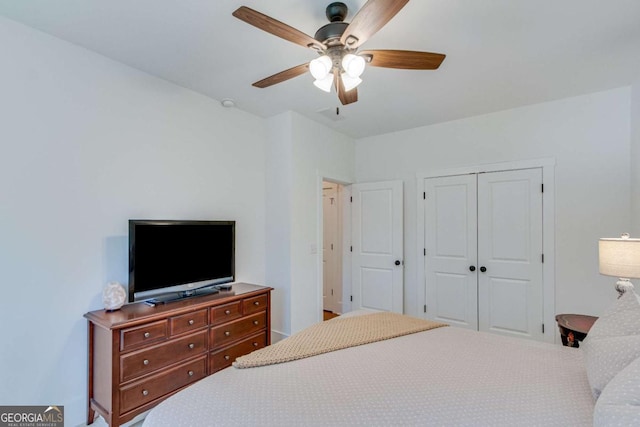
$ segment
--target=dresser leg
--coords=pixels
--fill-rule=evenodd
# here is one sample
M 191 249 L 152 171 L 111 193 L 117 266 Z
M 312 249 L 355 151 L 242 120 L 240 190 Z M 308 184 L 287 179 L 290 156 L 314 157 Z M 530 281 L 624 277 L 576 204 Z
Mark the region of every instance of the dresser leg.
M 87 408 L 88 406 L 87 415 L 87 425 L 91 425 L 94 421 L 95 415 L 95 410 L 92 408 L 91 401 L 93 397 L 93 365 L 94 357 L 93 352 L 94 342 L 94 326 L 92 322 L 88 322 L 88 370 L 87 375 L 88 385 Z
M 91 425 L 94 421 L 95 417 L 95 410 L 92 409 L 90 405 L 89 404 L 87 419 L 87 425 Z

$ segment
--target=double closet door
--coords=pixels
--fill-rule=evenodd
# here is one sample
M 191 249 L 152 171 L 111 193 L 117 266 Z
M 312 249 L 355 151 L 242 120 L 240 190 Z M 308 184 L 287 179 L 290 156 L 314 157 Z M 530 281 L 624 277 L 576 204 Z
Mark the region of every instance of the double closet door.
M 542 340 L 543 333 L 542 176 L 541 168 L 450 176 L 425 179 L 425 266 L 427 317 L 461 327 L 507 335 Z

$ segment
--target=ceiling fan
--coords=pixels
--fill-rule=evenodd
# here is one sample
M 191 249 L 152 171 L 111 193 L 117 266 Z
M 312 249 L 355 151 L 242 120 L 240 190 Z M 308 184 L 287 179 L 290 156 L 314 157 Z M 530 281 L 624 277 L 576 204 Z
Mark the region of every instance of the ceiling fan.
M 358 101 L 357 88 L 362 81 L 360 77 L 366 65 L 389 68 L 421 70 L 436 70 L 445 58 L 445 54 L 402 50 L 366 50 L 358 51 L 358 48 L 386 24 L 407 4 L 409 0 L 369 0 L 359 11 L 350 23 L 344 22 L 348 12 L 347 6 L 341 2 L 333 2 L 326 7 L 326 15 L 330 22 L 319 29 L 312 37 L 290 26 L 250 8 L 242 6 L 233 12 L 233 16 L 264 31 L 299 45 L 316 51 L 320 56 L 310 62 L 293 67 L 253 83 L 255 87 L 264 88 L 280 83 L 310 71 L 315 79 L 314 85 L 328 93 L 334 85 L 341 103 L 345 105 Z

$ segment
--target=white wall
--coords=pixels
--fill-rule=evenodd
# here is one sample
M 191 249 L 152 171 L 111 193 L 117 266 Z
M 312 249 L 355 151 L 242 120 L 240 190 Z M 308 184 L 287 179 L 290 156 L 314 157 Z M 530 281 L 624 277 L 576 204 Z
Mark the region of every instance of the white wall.
M 0 118 L 0 271 L 2 275 L 0 373 L 0 403 L 5 404 L 64 404 L 68 425 L 77 425 L 86 418 L 87 326 L 82 314 L 101 307 L 101 289 L 109 280 L 127 281 L 127 220 L 131 218 L 232 219 L 237 221 L 237 275 L 239 280 L 262 283 L 265 276 L 265 128 L 263 120 L 235 109 L 224 109 L 217 102 L 7 20 L 0 17 Z
M 321 178 L 348 183 L 353 182 L 354 174 L 354 140 L 293 112 L 287 112 L 268 120 L 269 133 L 267 151 L 267 220 L 268 226 L 267 283 L 275 288 L 272 327 L 275 333 L 273 338 L 277 339 L 298 331 L 315 323 L 321 319 L 321 288 L 319 280 L 319 262 L 322 249 L 322 240 L 319 227 L 321 211 Z
M 598 315 L 615 297 L 612 278 L 598 275 L 597 242 L 600 237 L 614 237 L 630 228 L 630 144 L 629 135 L 630 88 L 614 90 L 541 104 L 364 139 L 356 141 L 356 177 L 358 182 L 403 179 L 405 184 L 405 312 L 420 316 L 423 302 L 418 299 L 417 263 L 423 261 L 416 248 L 416 173 L 426 173 L 447 168 L 551 157 L 556 159 L 556 313 L 573 312 Z
M 291 328 L 291 285 L 292 281 L 291 254 L 292 191 L 293 181 L 292 117 L 291 113 L 284 113 L 267 120 L 266 167 L 265 191 L 266 197 L 266 263 L 265 267 L 266 277 L 266 284 L 274 288 L 272 295 L 271 325 L 272 331 L 272 342 L 276 342 L 290 334 Z
M 322 249 L 321 217 L 322 209 L 322 179 L 326 178 L 344 183 L 354 183 L 354 166 L 355 148 L 354 141 L 350 138 L 327 128 L 296 113 L 292 113 L 293 157 L 292 215 L 291 264 L 292 268 L 291 305 L 291 333 L 296 332 L 313 324 L 322 319 L 321 281 L 319 279 Z

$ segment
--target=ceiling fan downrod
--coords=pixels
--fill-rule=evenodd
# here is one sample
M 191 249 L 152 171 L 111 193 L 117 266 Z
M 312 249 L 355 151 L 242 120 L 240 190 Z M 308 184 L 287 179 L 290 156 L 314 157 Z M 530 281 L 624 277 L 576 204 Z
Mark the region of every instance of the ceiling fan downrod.
M 348 12 L 347 6 L 341 2 L 333 2 L 326 7 L 326 16 L 330 23 L 323 26 L 314 34 L 314 39 L 328 47 L 343 45 L 339 42 L 342 36 L 349 24 L 344 21 Z

